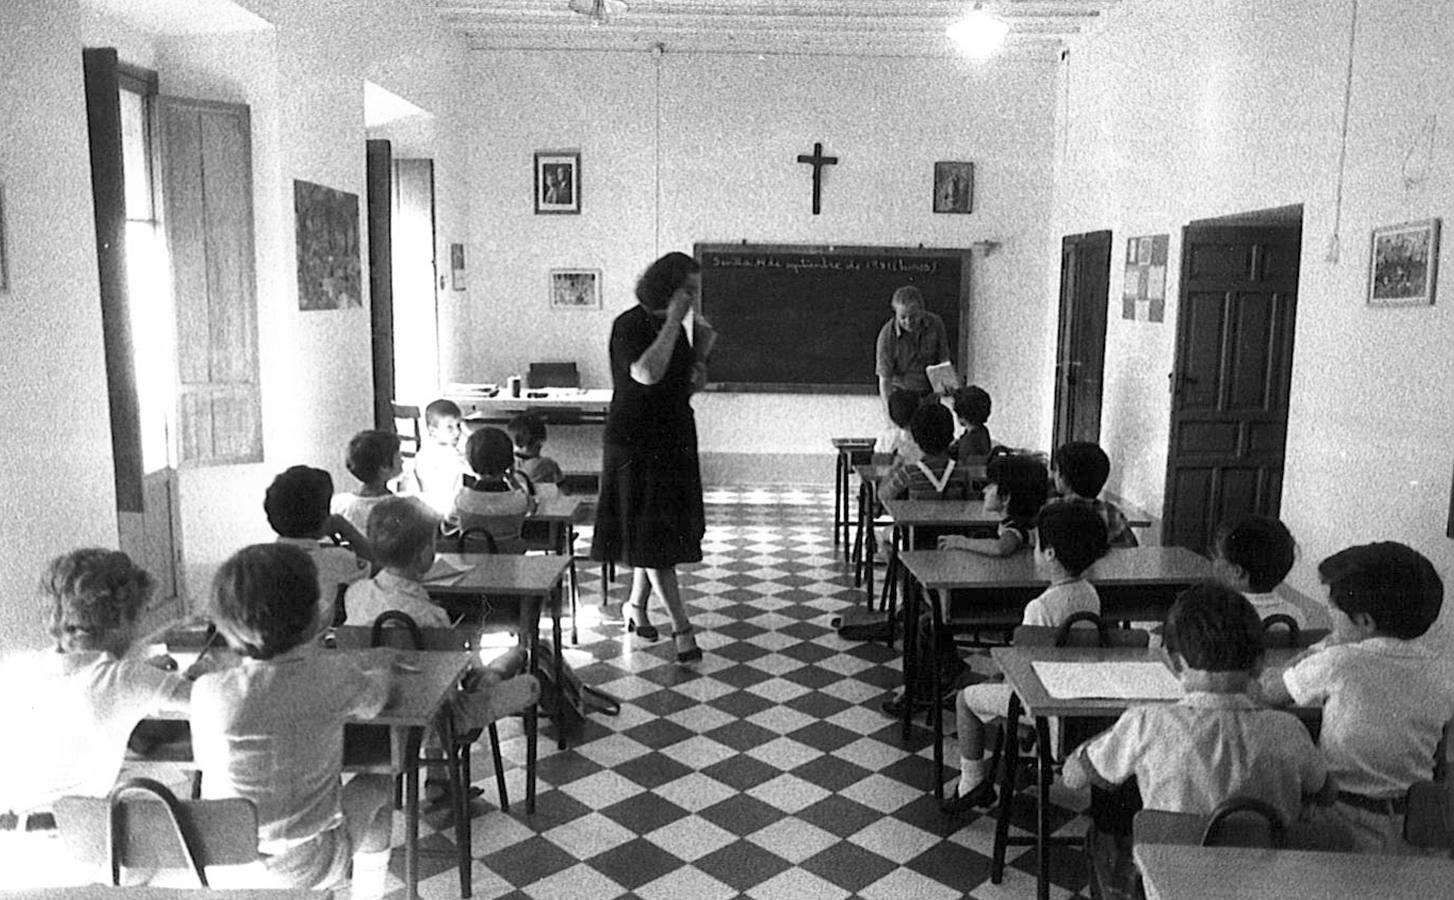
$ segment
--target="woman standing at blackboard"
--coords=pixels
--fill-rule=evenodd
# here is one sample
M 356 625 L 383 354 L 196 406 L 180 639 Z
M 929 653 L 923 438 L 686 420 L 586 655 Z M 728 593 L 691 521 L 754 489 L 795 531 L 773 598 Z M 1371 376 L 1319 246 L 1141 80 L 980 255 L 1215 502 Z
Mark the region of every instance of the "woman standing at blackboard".
M 602 608 L 603 615 L 625 614 L 628 630 L 651 642 L 660 636 L 647 617 L 647 603 L 653 591 L 662 598 L 671 619 L 678 661 L 691 662 L 701 658 L 679 588 L 676 565 L 700 561 L 705 522 L 694 415 L 688 398 L 705 383 L 705 362 L 717 335 L 698 310 L 694 318 L 694 341 L 688 342 L 682 320 L 696 307 L 700 291 L 700 266 L 690 257 L 676 251 L 657 260 L 644 272 L 636 286 L 638 305 L 615 318 L 608 348 L 614 392 L 605 427 L 601 484 L 591 554 L 594 560 L 618 562 L 634 569 L 629 604 L 623 609 Z

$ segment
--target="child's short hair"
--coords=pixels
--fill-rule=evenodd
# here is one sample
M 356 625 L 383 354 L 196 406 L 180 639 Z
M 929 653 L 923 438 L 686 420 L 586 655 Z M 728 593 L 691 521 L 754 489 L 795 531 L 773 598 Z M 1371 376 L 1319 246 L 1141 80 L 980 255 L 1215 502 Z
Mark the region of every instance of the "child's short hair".
M 890 394 L 888 400 L 888 414 L 892 423 L 900 428 L 908 428 L 915 412 L 920 404 L 920 395 L 915 392 L 902 389 L 893 389 Z
M 439 530 L 440 516 L 416 497 L 389 497 L 376 504 L 370 512 L 366 524 L 366 535 L 373 552 L 374 562 L 382 566 L 404 567 L 413 563 L 425 548 L 433 545 Z
M 333 482 L 329 473 L 321 469 L 300 465 L 289 468 L 275 478 L 265 493 L 264 508 L 270 525 L 279 536 L 294 538 L 319 537 L 330 513 L 330 504 L 333 493 Z
M 272 658 L 302 644 L 310 638 L 318 615 L 319 588 L 316 567 L 309 555 L 296 546 L 274 543 L 252 545 L 239 550 L 223 563 L 213 579 L 212 616 L 217 629 L 239 655 L 260 659 Z
M 1167 616 L 1164 631 L 1164 642 L 1167 650 L 1181 655 L 1189 668 L 1213 672 L 1254 671 L 1263 650 L 1263 626 L 1256 610 L 1242 594 L 1219 583 L 1206 582 L 1189 588 L 1178 596 Z
M 39 592 L 49 631 L 64 652 L 103 649 L 112 633 L 124 624 L 136 620 L 155 587 L 155 580 L 125 553 L 101 548 L 80 548 L 55 558 L 47 566 L 40 579 Z
M 1350 547 L 1323 559 L 1318 568 L 1322 582 L 1327 585 L 1330 603 L 1349 616 L 1363 613 L 1371 616 L 1378 633 L 1407 641 L 1425 634 L 1439 616 L 1443 598 L 1443 583 L 1429 560 L 1408 546 L 1395 542 L 1379 542 Z
M 951 413 L 935 398 L 927 398 L 916 407 L 909 421 L 909 431 L 915 442 L 926 456 L 941 456 L 945 454 L 954 437 L 954 423 Z
M 486 427 L 472 434 L 466 442 L 465 455 L 472 470 L 478 475 L 502 475 L 514 465 L 514 445 L 511 439 L 504 431 L 494 427 Z
M 1055 451 L 1052 460 L 1053 467 L 1076 495 L 1088 499 L 1095 499 L 1103 489 L 1110 472 L 1110 461 L 1103 449 L 1097 443 L 1086 441 L 1074 441 L 1064 444 Z
M 401 437 L 396 433 L 378 430 L 365 430 L 357 433 L 349 442 L 346 453 L 346 467 L 355 478 L 366 484 L 371 483 L 383 472 L 388 471 L 401 447 Z
M 527 412 L 518 415 L 511 419 L 507 426 L 507 430 L 513 442 L 517 446 L 525 447 L 535 443 L 544 443 L 547 438 L 547 431 L 545 421 L 536 414 Z
M 1078 576 L 1096 561 L 1107 554 L 1109 547 L 1106 524 L 1099 514 L 1085 502 L 1062 502 L 1044 505 L 1037 514 L 1036 524 L 1041 547 L 1054 550 L 1056 559 L 1071 576 Z
M 1294 563 L 1296 544 L 1287 527 L 1277 519 L 1263 516 L 1247 516 L 1222 525 L 1215 533 L 1213 550 L 1217 556 L 1243 569 L 1248 577 L 1248 588 L 1255 593 L 1268 593 L 1284 580 Z
M 432 429 L 438 426 L 441 420 L 450 418 L 461 419 L 462 415 L 460 407 L 455 403 L 447 399 L 438 399 L 425 406 L 424 415 L 426 427 Z
M 985 390 L 975 385 L 970 385 L 954 391 L 953 407 L 955 415 L 972 425 L 983 425 L 990 416 L 992 405 L 991 397 Z
M 1002 497 L 1007 497 L 1006 512 L 1013 517 L 1027 519 L 1035 516 L 1046 501 L 1048 494 L 1048 473 L 1045 465 L 1040 457 L 1017 452 L 1005 447 L 995 447 L 986 460 L 986 481 L 996 485 Z

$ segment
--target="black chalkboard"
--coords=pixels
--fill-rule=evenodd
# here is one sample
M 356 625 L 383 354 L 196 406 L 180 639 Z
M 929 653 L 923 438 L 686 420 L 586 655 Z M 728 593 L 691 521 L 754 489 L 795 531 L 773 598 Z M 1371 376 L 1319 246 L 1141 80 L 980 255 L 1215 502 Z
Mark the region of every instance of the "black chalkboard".
M 964 373 L 966 339 L 960 324 L 968 319 L 970 250 L 964 249 L 728 244 L 696 244 L 695 255 L 702 267 L 702 310 L 720 333 L 709 370 L 713 390 L 746 391 L 876 393 L 874 359 L 876 335 L 893 314 L 889 302 L 894 291 L 905 284 L 920 287 L 928 309 L 944 319 L 957 371 Z

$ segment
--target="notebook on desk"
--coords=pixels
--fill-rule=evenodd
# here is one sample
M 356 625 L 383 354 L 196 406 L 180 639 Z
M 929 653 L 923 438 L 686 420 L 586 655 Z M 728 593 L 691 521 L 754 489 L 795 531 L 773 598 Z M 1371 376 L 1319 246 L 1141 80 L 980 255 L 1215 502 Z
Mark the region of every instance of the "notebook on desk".
M 1160 661 L 1112 662 L 1082 662 L 1034 661 L 1031 666 L 1048 694 L 1056 699 L 1180 700 L 1184 695 L 1180 682 L 1167 666 Z

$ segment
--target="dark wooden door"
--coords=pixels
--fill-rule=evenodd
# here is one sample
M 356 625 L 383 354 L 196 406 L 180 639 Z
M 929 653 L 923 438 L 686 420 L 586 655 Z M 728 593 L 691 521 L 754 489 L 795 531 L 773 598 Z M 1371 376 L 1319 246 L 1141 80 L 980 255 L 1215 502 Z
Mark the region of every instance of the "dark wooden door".
M 389 140 L 366 140 L 366 178 L 371 340 L 375 428 L 387 431 L 394 430 L 392 407 L 395 396 L 393 314 L 393 247 L 392 243 L 393 173 L 392 149 Z
M 1111 231 L 1098 231 L 1063 238 L 1059 306 L 1059 319 L 1056 365 L 1053 447 L 1074 440 L 1099 441 L 1111 248 Z
M 1180 310 L 1177 323 L 1176 358 L 1172 375 L 1172 409 L 1162 542 L 1204 552 L 1218 523 L 1241 514 L 1279 515 L 1282 482 L 1301 236 L 1299 227 L 1195 227 L 1184 228 Z

